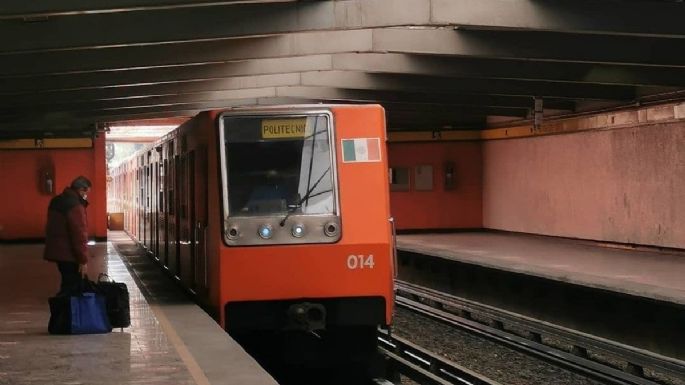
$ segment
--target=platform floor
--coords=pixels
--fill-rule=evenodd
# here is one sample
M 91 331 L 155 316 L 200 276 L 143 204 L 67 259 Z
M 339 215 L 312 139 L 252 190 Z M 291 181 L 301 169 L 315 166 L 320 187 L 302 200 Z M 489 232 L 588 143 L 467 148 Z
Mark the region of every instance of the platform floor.
M 398 250 L 419 253 L 500 270 L 508 271 L 644 297 L 685 305 L 685 253 L 652 251 L 624 248 L 594 242 L 521 234 L 493 232 L 465 232 L 445 234 L 415 234 L 398 236 L 397 244 Z
M 198 384 L 275 385 L 275 381 L 205 313 L 185 297 L 169 279 L 134 252 L 136 248 L 124 233 L 110 233 L 109 238 L 132 251 L 124 263 L 110 241 L 90 247 L 95 256 L 89 266 L 89 274 L 93 279 L 101 272 L 107 272 L 114 280 L 128 284 L 131 300 L 132 327 L 102 335 L 56 336 L 46 333 L 49 314 L 47 299 L 58 290 L 59 276 L 56 265 L 42 260 L 43 245 L 0 245 L 0 369 L 0 384 L 147 384 Z M 147 269 L 145 274 L 134 279 L 127 268 L 132 263 L 140 265 L 133 270 Z M 136 282 L 146 283 L 140 290 Z

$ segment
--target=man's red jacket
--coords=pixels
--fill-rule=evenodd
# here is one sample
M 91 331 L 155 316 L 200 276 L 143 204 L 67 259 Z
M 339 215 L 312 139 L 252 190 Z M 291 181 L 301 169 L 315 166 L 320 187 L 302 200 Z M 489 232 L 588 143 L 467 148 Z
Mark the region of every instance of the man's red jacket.
M 44 253 L 44 259 L 57 262 L 75 262 L 81 264 L 86 264 L 88 260 L 88 251 L 87 247 L 88 237 L 88 231 L 86 209 L 88 203 L 74 190 L 67 187 L 62 193 L 51 200 L 48 210 L 48 216 L 46 228 L 46 241 Z

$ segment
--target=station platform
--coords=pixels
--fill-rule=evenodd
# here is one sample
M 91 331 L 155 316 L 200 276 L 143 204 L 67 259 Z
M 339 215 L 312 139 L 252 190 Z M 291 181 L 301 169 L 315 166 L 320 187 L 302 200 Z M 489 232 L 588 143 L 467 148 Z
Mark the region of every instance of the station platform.
M 416 234 L 397 235 L 397 250 L 437 257 L 492 269 L 518 273 L 636 296 L 685 305 L 685 253 L 630 248 L 596 242 L 524 234 L 482 231 L 475 232 Z
M 48 334 L 47 327 L 49 317 L 48 298 L 58 291 L 59 275 L 55 264 L 42 260 L 43 244 L 0 245 L 0 310 L 0 384 L 147 384 L 197 384 L 276 385 L 276 381 L 257 364 L 219 325 L 197 306 L 137 248 L 124 232 L 115 232 L 108 235 L 109 242 L 97 244 L 91 247 L 94 257 L 89 264 L 89 275 L 93 280 L 102 271 L 116 281 L 126 283 L 130 293 L 132 327 L 100 335 L 58 336 Z M 117 250 L 130 251 L 122 258 Z

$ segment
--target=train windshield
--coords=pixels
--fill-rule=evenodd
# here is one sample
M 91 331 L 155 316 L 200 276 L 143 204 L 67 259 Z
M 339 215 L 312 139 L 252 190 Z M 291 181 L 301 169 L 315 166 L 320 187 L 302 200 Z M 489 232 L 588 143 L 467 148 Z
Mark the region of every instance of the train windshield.
M 271 116 L 265 117 L 243 116 L 234 116 L 224 117 L 224 129 L 229 216 L 250 216 L 308 214 L 336 214 L 330 136 L 330 123 L 327 115 L 310 115 L 293 117 Z

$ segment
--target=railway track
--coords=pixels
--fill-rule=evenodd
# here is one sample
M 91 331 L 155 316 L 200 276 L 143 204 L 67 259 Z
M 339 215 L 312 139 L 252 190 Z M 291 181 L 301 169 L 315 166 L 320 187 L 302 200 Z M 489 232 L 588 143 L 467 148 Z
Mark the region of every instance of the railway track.
M 608 384 L 627 385 L 654 385 L 658 383 L 644 377 L 644 369 L 648 368 L 665 375 L 677 378 L 685 378 L 685 362 L 673 359 L 559 326 L 460 298 L 444 293 L 401 281 L 396 281 L 396 305 L 473 334 L 493 341 L 580 374 Z M 625 361 L 625 371 L 590 359 L 588 352 L 598 352 Z M 570 343 L 573 347 L 571 353 L 542 343 L 545 336 Z M 527 338 L 506 330 L 512 328 L 527 332 Z M 489 320 L 487 325 L 474 319 Z
M 379 344 L 381 351 L 389 361 L 390 372 L 402 374 L 422 385 L 449 385 L 453 384 L 470 385 L 500 385 L 500 383 L 480 375 L 414 344 L 409 341 L 389 334 L 383 331 L 379 331 Z

